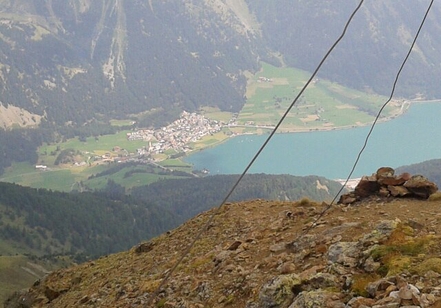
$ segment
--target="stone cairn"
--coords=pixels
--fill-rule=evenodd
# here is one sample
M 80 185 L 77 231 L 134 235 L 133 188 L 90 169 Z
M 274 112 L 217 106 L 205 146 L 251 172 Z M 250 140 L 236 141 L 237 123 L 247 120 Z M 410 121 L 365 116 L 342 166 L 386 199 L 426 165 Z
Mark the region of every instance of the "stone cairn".
M 394 175 L 395 172 L 393 168 L 387 167 L 381 167 L 375 173 L 370 176 L 363 176 L 354 191 L 342 195 L 337 203 L 342 204 L 351 204 L 373 196 L 381 197 L 385 198 L 392 197 L 396 198 L 405 197 L 423 199 L 427 199 L 431 194 L 435 193 L 438 189 L 437 185 L 421 175 L 416 175 L 412 176 L 408 173 L 404 173 L 398 176 Z

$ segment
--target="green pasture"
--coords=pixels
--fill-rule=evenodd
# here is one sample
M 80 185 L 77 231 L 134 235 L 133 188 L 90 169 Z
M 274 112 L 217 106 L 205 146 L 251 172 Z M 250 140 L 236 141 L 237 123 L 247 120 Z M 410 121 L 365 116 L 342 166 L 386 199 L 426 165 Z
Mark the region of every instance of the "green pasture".
M 193 150 L 197 150 L 205 148 L 214 146 L 224 141 L 229 138 L 229 135 L 228 135 L 226 130 L 224 130 L 219 132 L 212 135 L 209 135 L 205 136 L 196 142 L 190 144 L 190 145 Z
M 129 190 L 134 187 L 139 186 L 146 185 L 161 179 L 174 178 L 183 178 L 170 174 L 160 174 L 164 170 L 158 167 L 154 167 L 152 172 L 143 171 L 130 174 L 131 170 L 151 170 L 151 166 L 148 167 L 143 165 L 129 166 L 109 175 L 89 178 L 92 175 L 97 174 L 115 165 L 99 165 L 91 167 L 78 167 L 51 169 L 46 171 L 35 170 L 34 166 L 22 164 L 16 164 L 10 168 L 0 177 L 0 181 L 14 183 L 25 186 L 36 188 L 41 188 L 67 192 L 78 189 L 78 183 L 81 182 L 83 187 L 94 190 L 102 189 L 106 187 L 108 180 L 112 180 Z M 178 159 L 172 159 L 161 162 L 161 165 L 167 168 L 190 173 L 192 171 L 190 165 Z
M 72 263 L 66 260 L 67 261 L 60 260 L 48 262 L 41 261 L 37 261 L 20 254 L 15 254 L 11 256 L 0 255 L 0 302 L 2 303 L 11 295 L 15 292 L 29 287 L 37 280 L 44 277 L 48 271 L 54 270 Z M 0 246 L 3 244 L 0 240 Z
M 132 120 L 111 120 L 110 123 L 113 126 L 121 127 L 122 126 L 130 126 L 134 124 L 135 122 Z
M 35 169 L 35 166 L 28 163 L 15 163 L 9 168 L 7 168 L 4 174 L 0 176 L 0 181 L 19 184 L 20 185 L 36 188 L 42 188 L 63 191 L 71 191 L 77 181 L 85 181 L 90 175 L 98 173 L 108 168 L 108 165 L 97 165 L 90 167 L 55 168 L 50 167 L 45 171 Z
M 19 165 L 16 170 L 15 167 L 19 164 L 15 164 L 12 168 L 8 169 L 0 178 L 0 181 L 19 184 L 20 185 L 36 188 L 42 188 L 63 191 L 70 191 L 72 186 L 76 181 L 85 178 L 80 174 L 73 174 L 70 169 L 56 169 L 44 171 L 37 170 L 32 166 L 29 165 L 29 169 Z
M 234 113 L 224 111 L 220 111 L 218 108 L 212 107 L 205 107 L 201 109 L 201 114 L 202 114 L 207 118 L 214 120 L 220 121 L 227 122 L 232 118 L 233 114 Z
M 24 256 L 0 256 L 0 285 L 2 286 L 0 289 L 0 299 L 2 303 L 10 295 L 14 292 L 30 286 L 40 277 L 33 275 L 21 268 L 27 265 L 28 259 Z
M 0 180 L 3 180 L 3 178 L 7 178 L 12 177 L 18 175 L 30 173 L 36 173 L 37 171 L 34 166 L 27 162 L 19 162 L 21 163 L 16 162 L 10 167 L 5 169 L 5 172 L 1 175 L 0 176 Z
M 21 185 L 28 186 L 55 190 L 66 191 L 70 191 L 71 186 L 76 182 L 75 176 L 67 169 L 60 169 L 62 170 L 44 171 L 40 172 L 39 174 L 35 173 L 31 175 L 27 175 L 22 178 Z
M 185 162 L 178 158 L 176 159 L 170 159 L 157 163 L 160 165 L 167 168 L 179 169 L 183 169 L 186 171 L 191 171 L 191 166 L 191 165 Z M 189 168 L 190 170 L 188 170 Z
M 283 124 L 283 128 L 317 128 L 336 127 L 365 124 L 371 121 L 386 100 L 384 96 L 373 95 L 347 88 L 323 79 L 316 78 L 309 86 L 292 109 Z M 279 68 L 262 62 L 262 70 L 249 79 L 247 90 L 247 102 L 239 114 L 238 123 L 252 125 L 275 125 L 280 119 L 311 75 L 303 70 L 283 67 Z M 384 111 L 384 116 L 388 116 L 393 111 L 393 107 L 387 107 Z
M 45 145 L 39 148 L 39 155 L 43 155 L 47 156 L 51 153 L 57 152 L 57 147 L 59 151 L 60 150 L 72 148 L 81 152 L 86 153 L 101 155 L 107 152 L 112 152 L 116 146 L 126 150 L 131 153 L 136 152 L 136 149 L 143 147 L 147 144 L 145 141 L 139 140 L 132 141 L 128 140 L 126 134 L 130 131 L 122 131 L 112 135 L 107 135 L 96 137 L 92 137 L 86 138 L 85 142 L 81 141 L 77 138 L 70 139 L 64 142 L 56 144 Z
M 165 179 L 178 178 L 183 178 L 181 177 L 172 175 L 164 174 L 159 173 L 163 170 L 158 167 L 154 167 L 151 173 L 151 166 L 136 165 L 124 168 L 123 169 L 109 175 L 101 176 L 85 180 L 83 183 L 86 186 L 90 189 L 95 189 L 99 190 L 105 188 L 107 184 L 108 180 L 112 180 L 116 183 L 121 185 L 128 190 L 134 187 L 146 185 L 150 184 L 159 180 Z M 187 169 L 186 171 L 192 171 Z M 137 171 L 139 172 L 132 172 Z

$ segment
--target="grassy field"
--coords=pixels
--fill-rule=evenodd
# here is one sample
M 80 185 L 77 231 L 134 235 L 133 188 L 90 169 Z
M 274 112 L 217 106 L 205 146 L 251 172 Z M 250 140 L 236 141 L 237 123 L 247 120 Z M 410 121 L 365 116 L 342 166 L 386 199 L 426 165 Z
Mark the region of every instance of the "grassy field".
M 136 123 L 132 120 L 111 120 L 110 122 L 112 126 L 129 126 L 134 124 Z
M 8 256 L 0 255 L 0 302 L 2 303 L 14 292 L 29 287 L 38 279 L 42 278 L 50 271 L 66 265 L 71 264 L 71 261 L 65 261 L 61 259 L 60 260 L 47 262 L 33 260 L 27 257 L 22 255 Z
M 15 291 L 22 289 L 22 288 L 31 286 L 39 277 L 28 272 L 22 269 L 22 267 L 25 267 L 29 261 L 25 256 L 0 256 L 0 285 L 2 286 L 0 289 L 0 301 L 3 303 L 4 300 Z
M 179 178 L 181 177 L 170 174 L 162 174 L 163 169 L 159 167 L 154 167 L 143 165 L 139 165 L 135 166 L 129 166 L 109 175 L 96 177 L 84 181 L 85 185 L 92 189 L 104 189 L 109 179 L 125 187 L 129 193 L 131 188 L 139 186 L 147 185 L 162 179 L 170 179 Z M 187 166 L 187 171 L 191 173 L 191 169 L 188 168 L 188 165 L 184 165 L 181 161 L 181 167 Z M 179 168 L 175 167 L 176 162 L 171 168 L 178 170 Z M 173 163 L 176 160 L 172 160 Z
M 309 86 L 300 98 L 287 117 L 282 125 L 282 131 L 289 131 L 327 129 L 360 125 L 372 122 L 374 116 L 386 100 L 383 96 L 373 95 L 347 88 L 332 82 L 316 78 Z M 310 73 L 301 70 L 290 68 L 279 68 L 263 63 L 261 71 L 249 78 L 247 90 L 247 101 L 238 118 L 238 124 L 259 125 L 275 125 L 310 77 Z M 398 106 L 391 106 L 386 108 L 383 114 L 384 117 L 391 116 L 397 111 Z
M 218 133 L 211 135 L 204 136 L 202 139 L 197 142 L 193 143 L 190 145 L 194 150 L 198 150 L 214 146 L 224 141 L 229 138 L 230 133 L 229 130 L 225 130 Z
M 52 168 L 46 171 L 36 170 L 34 166 L 27 163 L 15 163 L 12 167 L 8 168 L 4 174 L 0 177 L 0 181 L 13 183 L 36 188 L 42 188 L 63 191 L 70 191 L 74 188 L 76 183 L 80 181 L 86 181 L 90 175 L 101 172 L 107 167 L 103 165 L 101 165 L 90 167 Z
M 201 114 L 205 115 L 208 118 L 219 121 L 227 122 L 232 118 L 232 114 L 231 112 L 221 111 L 217 108 L 211 107 L 203 107 L 201 110 Z
M 130 131 L 122 131 L 114 135 L 108 135 L 97 137 L 99 138 L 91 137 L 87 138 L 85 143 L 76 138 L 67 140 L 67 141 L 60 144 L 45 145 L 39 148 L 39 156 L 50 156 L 50 153 L 54 153 L 57 152 L 57 147 L 61 149 L 67 149 L 71 148 L 77 150 L 81 152 L 92 154 L 101 155 L 107 152 L 113 152 L 114 147 L 119 147 L 126 150 L 130 152 L 136 152 L 136 149 L 146 145 L 146 142 L 140 141 L 141 140 L 129 141 L 125 135 Z

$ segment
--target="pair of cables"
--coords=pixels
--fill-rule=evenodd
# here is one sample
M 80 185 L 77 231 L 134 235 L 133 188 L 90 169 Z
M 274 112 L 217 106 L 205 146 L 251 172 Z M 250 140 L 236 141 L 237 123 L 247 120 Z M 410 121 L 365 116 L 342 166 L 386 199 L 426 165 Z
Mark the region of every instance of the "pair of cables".
M 343 39 L 352 20 L 363 4 L 364 0 L 361 0 L 350 16 L 345 25 L 341 34 L 326 53 L 304 86 L 289 106 L 265 141 L 256 153 L 221 203 L 213 212 L 200 231 L 196 235 L 181 256 L 174 265 L 168 272 L 156 289 L 150 297 L 147 306 L 151 306 L 153 302 L 158 295 L 160 291 L 169 280 L 177 268 L 182 262 L 184 258 L 188 255 L 195 244 L 202 236 L 217 214 L 230 197 L 244 177 L 270 141 L 285 119 L 309 85 L 313 80 L 324 63 L 331 53 L 339 43 Z M 336 200 L 350 179 L 367 145 L 372 132 L 383 110 L 392 99 L 401 73 L 415 45 L 418 37 L 435 0 L 431 0 L 411 45 L 396 75 L 389 98 L 381 107 L 372 124 L 350 172 L 341 188 L 330 203 L 316 218 L 313 223 L 298 236 L 296 240 L 306 235 L 315 227 L 317 222 L 326 214 L 334 204 Z

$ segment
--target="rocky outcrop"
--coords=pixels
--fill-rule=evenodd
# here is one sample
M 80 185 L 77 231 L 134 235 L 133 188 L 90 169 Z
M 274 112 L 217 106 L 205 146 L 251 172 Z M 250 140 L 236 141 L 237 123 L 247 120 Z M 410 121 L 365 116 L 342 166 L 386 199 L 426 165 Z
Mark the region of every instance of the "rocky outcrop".
M 299 276 L 295 274 L 289 274 L 287 275 L 280 275 L 275 277 L 266 283 L 261 289 L 259 293 L 259 307 L 265 308 L 278 307 L 288 306 L 294 299 L 294 295 L 293 290 L 301 285 L 301 280 Z
M 345 204 L 351 204 L 369 197 L 374 196 L 385 198 L 394 197 L 398 198 L 403 197 L 408 197 L 426 199 L 438 190 L 437 185 L 421 175 L 416 175 L 412 176 L 408 173 L 404 173 L 398 176 L 394 175 L 394 169 L 387 167 L 383 167 L 376 170 L 378 171 L 370 176 L 363 176 L 358 184 L 352 192 L 342 195 L 338 203 Z
M 170 279 L 159 291 L 156 297 L 151 297 L 197 233 L 211 217 L 212 211 L 198 215 L 178 228 L 148 242 L 138 245 L 129 251 L 111 255 L 70 268 L 53 272 L 27 290 L 15 294 L 5 303 L 5 307 L 131 307 L 198 308 L 210 307 L 283 308 L 348 308 L 441 307 L 441 227 L 439 211 L 441 202 L 407 198 L 392 198 L 389 203 L 375 200 L 360 201 L 360 206 L 337 205 L 333 207 L 305 200 L 298 202 L 284 202 L 257 200 L 225 205 L 214 217 L 203 236 L 183 259 Z M 389 186 L 392 179 L 386 179 Z

